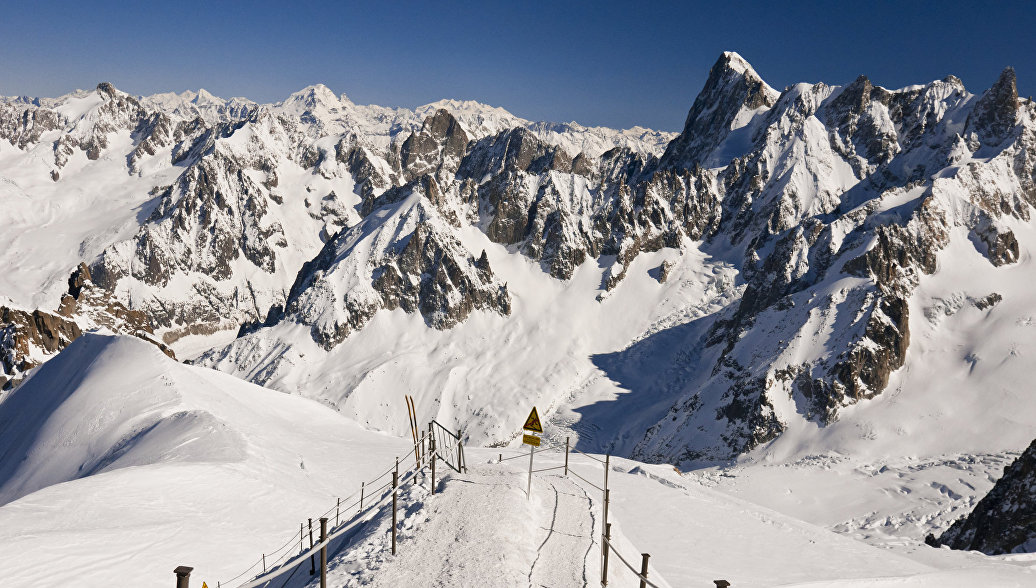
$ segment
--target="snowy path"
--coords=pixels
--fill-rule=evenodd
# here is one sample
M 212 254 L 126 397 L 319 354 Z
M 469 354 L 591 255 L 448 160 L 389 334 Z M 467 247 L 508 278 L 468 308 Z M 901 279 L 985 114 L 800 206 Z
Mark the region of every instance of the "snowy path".
M 328 582 L 330 586 L 425 586 L 442 587 L 475 586 L 486 587 L 575 588 L 597 584 L 599 544 L 594 538 L 599 531 L 595 505 L 580 486 L 561 476 L 535 476 L 531 501 L 525 496 L 525 472 L 518 465 L 470 464 L 468 474 L 450 474 L 439 482 L 436 496 L 429 495 L 427 480 L 418 480 L 419 485 L 405 487 L 401 494 L 397 556 L 390 555 L 389 535 L 390 515 L 385 512 L 329 562 Z
M 594 540 L 599 531 L 591 500 L 585 491 L 571 480 L 555 475 L 545 477 L 540 483 L 541 489 L 538 497 L 549 510 L 541 512 L 540 519 L 544 520 L 543 514 L 549 514 L 546 524 L 540 527 L 544 539 L 537 549 L 537 555 L 529 574 L 529 586 L 536 588 L 564 588 L 580 586 L 586 587 L 592 583 L 587 569 L 591 562 L 594 554 L 599 552 L 599 542 Z M 548 487 L 544 492 L 542 486 L 544 481 Z

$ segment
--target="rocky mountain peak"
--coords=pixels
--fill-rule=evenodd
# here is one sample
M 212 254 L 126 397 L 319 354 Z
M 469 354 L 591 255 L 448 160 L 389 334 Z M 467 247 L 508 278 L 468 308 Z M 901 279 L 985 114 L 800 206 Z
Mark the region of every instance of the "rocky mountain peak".
M 449 172 L 455 172 L 465 152 L 469 138 L 459 123 L 449 111 L 440 108 L 425 119 L 420 129 L 409 136 L 401 146 L 399 158 L 401 170 L 406 178 L 412 179 L 426 173 L 442 170 Z
M 1006 67 L 991 88 L 986 91 L 978 101 L 968 118 L 967 130 L 976 132 L 982 142 L 994 146 L 999 145 L 1010 134 L 1017 122 L 1018 96 L 1015 70 L 1011 67 Z
M 102 95 L 110 98 L 114 97 L 117 91 L 115 87 L 109 82 L 100 82 L 96 88 L 98 93 Z
M 776 102 L 780 94 L 764 82 L 750 65 L 738 53 L 724 52 L 712 67 L 704 88 L 697 97 L 689 112 L 682 133 L 670 143 L 662 157 L 661 164 L 662 168 L 679 168 L 690 169 L 701 163 L 710 152 L 725 139 L 738 123 L 744 123 L 738 116 L 743 112 L 772 107 Z

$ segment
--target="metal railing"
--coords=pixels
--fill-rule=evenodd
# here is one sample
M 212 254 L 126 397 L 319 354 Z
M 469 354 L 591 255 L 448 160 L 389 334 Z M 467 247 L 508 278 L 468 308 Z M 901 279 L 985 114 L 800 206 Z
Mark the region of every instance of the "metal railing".
M 429 424 L 429 436 L 432 440 L 431 451 L 435 451 L 439 456 L 450 468 L 459 473 L 466 471 L 464 459 L 462 439 L 460 430 L 455 434 L 437 421 L 433 420 Z

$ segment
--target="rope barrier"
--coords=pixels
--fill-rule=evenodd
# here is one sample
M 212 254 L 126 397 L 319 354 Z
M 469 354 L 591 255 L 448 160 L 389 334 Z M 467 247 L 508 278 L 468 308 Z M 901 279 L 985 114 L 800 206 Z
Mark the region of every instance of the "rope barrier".
M 604 537 L 604 540 L 607 546 L 620 560 L 629 569 L 633 572 L 636 577 L 653 588 L 661 588 L 646 577 L 642 575 L 632 566 L 628 563 L 611 543 L 610 539 Z
M 364 515 L 370 514 L 373 510 L 378 509 L 386 503 L 393 493 L 389 492 L 357 516 L 348 524 L 328 535 L 325 540 L 318 543 L 308 550 L 297 556 L 301 560 L 317 553 L 332 541 L 363 521 Z M 256 588 L 271 581 L 285 572 L 287 570 L 273 570 L 237 587 L 240 588 Z M 406 472 L 399 481 L 400 485 L 407 480 L 415 476 L 417 469 Z
M 577 453 L 581 454 L 602 464 L 606 463 L 605 462 L 604 460 L 600 459 L 589 454 L 583 452 L 573 447 L 570 450 Z
M 347 521 L 342 521 L 346 528 L 350 527 L 355 523 L 362 519 L 364 515 L 368 514 L 374 506 L 380 505 L 382 501 L 391 496 L 392 491 L 379 497 L 372 505 L 365 510 L 351 517 L 351 523 Z M 305 534 L 300 531 L 293 534 L 291 539 L 281 547 L 264 555 L 272 556 L 280 552 L 290 545 L 294 545 L 296 538 L 301 536 L 304 540 Z M 234 577 L 226 581 L 227 586 L 228 585 L 264 563 L 264 558 L 260 558 L 256 562 Z M 398 481 L 400 488 L 404 481 L 414 478 L 419 470 L 415 468 L 404 472 L 402 478 Z M 327 517 L 331 513 L 340 510 L 343 506 L 342 502 L 335 502 L 337 503 L 315 519 Z M 392 485 L 390 480 L 376 489 L 372 491 L 368 489 L 372 496 L 369 498 L 373 499 L 373 495 L 381 493 L 386 488 Z M 274 566 L 283 560 L 291 553 L 287 551 L 283 555 L 272 562 L 266 561 L 268 569 Z M 370 481 L 371 483 L 397 470 L 397 464 L 392 467 L 382 474 Z M 397 458 L 401 461 L 414 454 L 417 449 L 415 446 L 405 454 Z M 344 506 L 347 512 L 359 504 L 361 500 L 357 500 L 347 506 Z M 358 489 L 343 500 L 347 500 L 362 492 Z M 342 531 L 332 529 L 336 534 Z M 305 554 L 312 554 L 312 549 Z M 256 587 L 260 584 L 254 584 Z M 340 501 L 344 499 L 337 499 Z
M 570 464 L 569 469 L 569 473 L 570 473 L 577 477 L 581 480 L 590 485 L 596 489 L 603 492 L 605 490 L 589 481 L 574 471 Z
M 565 467 L 563 464 L 562 466 L 558 466 L 547 468 L 539 469 L 535 469 L 531 471 L 534 473 L 541 472 L 559 469 L 564 469 Z

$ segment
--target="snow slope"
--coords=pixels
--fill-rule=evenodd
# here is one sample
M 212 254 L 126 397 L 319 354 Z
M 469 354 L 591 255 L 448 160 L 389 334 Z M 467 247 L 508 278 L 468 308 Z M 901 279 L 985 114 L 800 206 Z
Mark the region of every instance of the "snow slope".
M 302 520 L 324 510 L 393 463 L 393 457 L 406 452 L 407 444 L 400 439 L 366 431 L 328 408 L 301 398 L 263 389 L 220 373 L 175 363 L 151 345 L 135 338 L 84 335 L 0 402 L 0 558 L 0 586 L 145 586 L 169 584 L 176 565 L 195 566 L 198 586 L 204 578 L 228 578 L 286 540 Z

